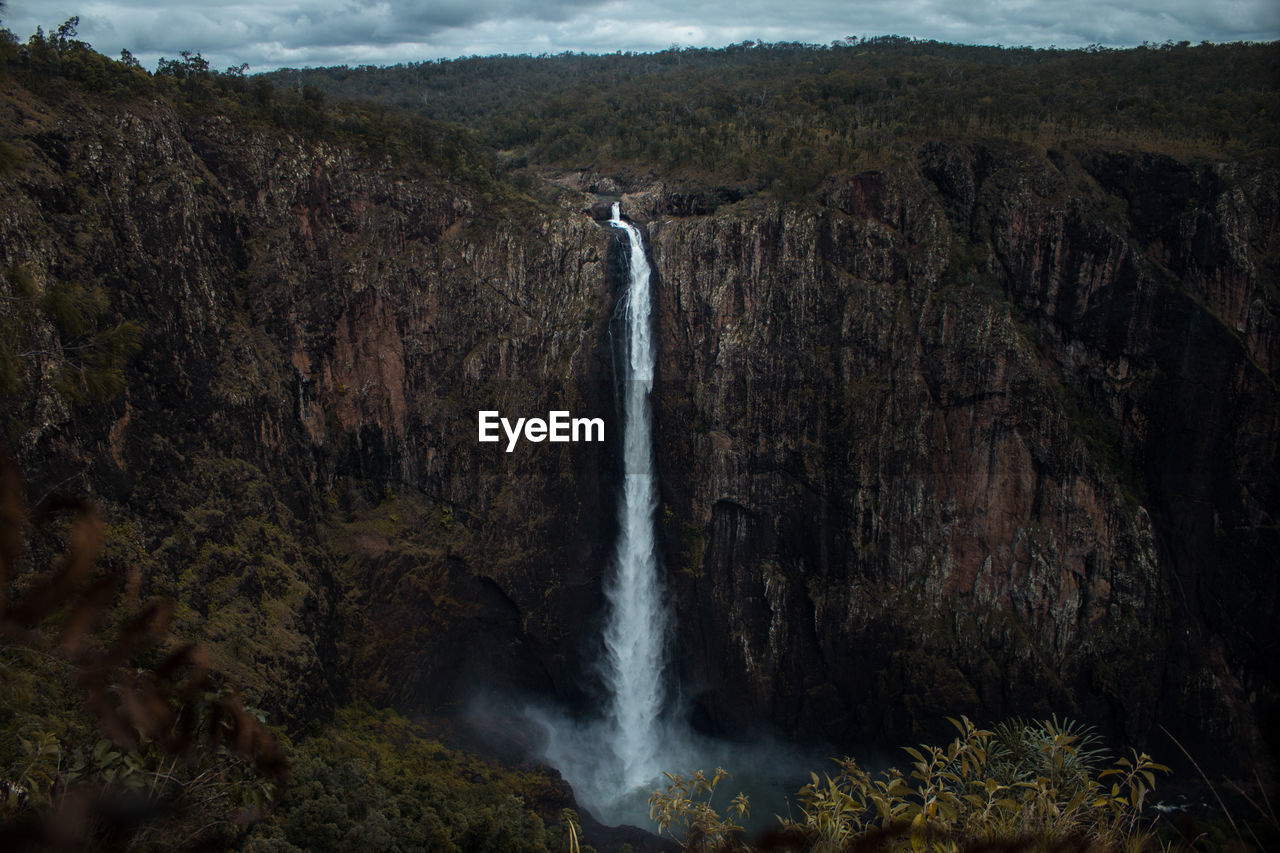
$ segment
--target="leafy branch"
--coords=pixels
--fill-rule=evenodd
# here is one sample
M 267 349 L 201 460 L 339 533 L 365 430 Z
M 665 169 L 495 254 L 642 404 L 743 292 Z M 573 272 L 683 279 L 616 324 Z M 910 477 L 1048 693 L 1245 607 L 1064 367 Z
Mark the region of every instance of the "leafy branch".
M 820 778 L 815 772 L 797 795 L 801 818 L 782 820 L 780 829 L 762 839 L 762 848 L 834 853 L 853 850 L 971 851 L 982 850 L 1060 850 L 1095 851 L 1144 848 L 1152 836 L 1141 820 L 1157 775 L 1169 769 L 1137 751 L 1101 771 L 1105 757 L 1092 730 L 1068 721 L 1009 721 L 988 731 L 963 718 L 950 720 L 958 735 L 945 746 L 925 744 L 903 749 L 911 761 L 907 775 L 895 767 L 874 776 L 848 757 L 837 760 L 838 773 Z M 689 778 L 668 774 L 669 786 L 650 797 L 651 815 L 661 830 L 680 840 L 686 850 L 741 849 L 740 828 L 709 804 L 717 783 L 726 775 L 721 769 L 711 780 L 698 773 Z
M 167 600 L 155 601 L 132 614 L 117 614 L 112 606 L 119 588 L 119 573 L 94 573 L 106 530 L 96 508 L 81 499 L 57 497 L 46 499 L 28 513 L 20 478 L 8 456 L 0 451 L 0 650 L 25 650 L 63 662 L 72 671 L 85 708 L 104 736 L 91 747 L 69 747 L 48 731 L 20 741 L 26 763 L 10 770 L 0 788 L 0 846 L 84 848 L 107 825 L 116 834 L 137 839 L 151 822 L 180 819 L 185 812 L 216 813 L 213 825 L 242 826 L 257 819 L 282 793 L 289 777 L 284 755 L 273 735 L 211 668 L 207 653 L 192 643 L 163 652 L 174 608 Z M 21 572 L 30 535 L 69 515 L 65 547 L 58 564 L 43 572 Z M 121 826 L 118 811 L 123 796 L 135 818 Z M 142 659 L 159 659 L 152 668 L 139 665 Z M 105 629 L 109 620 L 119 624 L 116 632 Z
M 665 773 L 669 783 L 665 791 L 653 791 L 648 799 L 651 819 L 658 824 L 659 834 L 665 832 L 678 839 L 682 838 L 686 850 L 713 850 L 724 849 L 739 838 L 744 828 L 733 819 L 741 820 L 749 815 L 749 801 L 745 794 L 739 793 L 732 799 L 723 817 L 711 804 L 718 785 L 731 775 L 720 767 L 709 779 L 703 770 L 695 770 L 688 778 L 679 774 Z M 678 836 L 675 827 L 681 830 Z
M 0 300 L 6 303 L 6 310 L 0 318 L 0 394 L 17 394 L 30 380 L 52 374 L 54 389 L 64 397 L 78 403 L 109 399 L 124 389 L 124 367 L 129 357 L 140 347 L 141 331 L 137 324 L 127 320 L 108 327 L 100 323 L 108 308 L 108 298 L 104 289 L 59 283 L 41 287 L 28 269 L 13 266 L 4 274 Z

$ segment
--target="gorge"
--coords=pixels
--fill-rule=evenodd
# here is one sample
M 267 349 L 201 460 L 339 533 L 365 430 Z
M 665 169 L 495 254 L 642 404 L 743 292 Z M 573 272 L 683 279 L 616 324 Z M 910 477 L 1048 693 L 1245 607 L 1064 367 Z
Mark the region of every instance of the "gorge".
M 104 566 L 137 570 L 144 593 L 174 597 L 177 630 L 198 638 L 272 722 L 294 730 L 358 701 L 429 719 L 458 720 L 478 690 L 538 700 L 615 723 L 616 786 L 631 789 L 664 770 L 654 749 L 660 714 L 678 699 L 699 734 L 743 740 L 767 733 L 845 751 L 885 749 L 945 734 L 947 717 L 1069 716 L 1175 763 L 1163 726 L 1213 772 L 1275 771 L 1278 701 L 1276 639 L 1280 304 L 1276 287 L 1280 177 L 1273 164 L 1086 144 L 930 138 L 879 164 L 834 172 L 799 199 L 688 175 L 621 169 L 542 170 L 532 185 L 503 184 L 442 129 L 423 157 L 378 151 L 359 140 L 251 123 L 232 109 L 16 84 L 4 92 L 0 131 L 22 160 L 0 175 L 0 267 L 27 270 L 40 286 L 81 281 L 109 294 L 104 318 L 136 321 L 143 335 L 120 394 L 99 403 L 76 403 L 53 385 L 51 361 L 28 360 L 5 402 L 5 438 L 37 495 L 61 489 L 92 497 L 110 519 Z M 567 412 L 608 423 L 604 442 L 477 444 L 476 412 Z M 621 380 L 622 430 L 609 331 L 616 312 L 627 312 L 630 377 Z M 24 328 L 49 350 L 76 345 L 50 318 L 32 317 Z M 508 731 L 503 751 L 537 753 L 533 736 Z

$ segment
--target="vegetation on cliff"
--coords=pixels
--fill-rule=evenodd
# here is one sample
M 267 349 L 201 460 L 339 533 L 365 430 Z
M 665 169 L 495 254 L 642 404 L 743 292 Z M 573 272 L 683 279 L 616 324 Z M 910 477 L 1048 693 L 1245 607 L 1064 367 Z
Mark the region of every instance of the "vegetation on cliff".
M 283 130 L 352 147 L 371 155 L 391 155 L 410 173 L 427 174 L 483 189 L 493 183 L 493 159 L 473 134 L 457 125 L 430 120 L 412 113 L 367 102 L 327 103 L 324 93 L 315 87 L 275 88 L 263 77 L 246 77 L 244 66 L 218 71 L 199 55 L 184 51 L 178 59 L 161 59 L 155 73 L 147 73 L 126 49 L 118 61 L 102 55 L 77 38 L 78 18 L 71 18 L 48 35 L 39 30 L 23 43 L 7 29 L 0 29 L 0 79 L 9 78 L 43 99 L 56 100 L 77 97 L 126 101 L 159 97 L 191 117 L 218 114 L 248 125 Z M 0 173 L 20 154 L 8 142 L 0 151 Z
M 684 683 L 712 685 L 693 699 L 722 733 L 766 720 L 842 742 L 928 738 L 944 715 L 1070 712 L 1152 750 L 1158 718 L 1228 741 L 1222 760 L 1268 747 L 1254 726 L 1274 705 L 1274 670 L 1264 668 L 1274 547 L 1275 178 L 1258 160 L 1275 152 L 1274 45 L 1153 45 L 1129 51 L 1026 51 L 873 40 L 822 47 L 751 45 L 643 56 L 471 59 L 386 70 L 290 72 L 265 81 L 185 53 L 149 72 L 93 53 L 68 24 L 24 42 L 0 37 L 0 194 L 1 427 L 45 490 L 82 489 L 109 514 L 102 568 L 138 572 L 138 595 L 170 595 L 176 636 L 201 639 L 214 664 L 273 725 L 294 770 L 295 790 L 253 831 L 218 813 L 218 840 L 285 850 L 297 847 L 565 845 L 558 781 L 531 771 L 511 774 L 432 742 L 429 728 L 373 706 L 432 711 L 456 707 L 466 679 L 579 702 L 607 544 L 608 461 L 564 454 L 475 455 L 473 411 L 480 399 L 541 409 L 590 403 L 595 338 L 608 309 L 605 244 L 575 194 L 563 210 L 518 200 L 508 169 L 594 168 L 568 182 L 616 195 L 657 218 L 649 233 L 660 271 L 664 374 L 658 413 L 665 505 L 673 595 L 697 615 L 682 625 Z M 15 812 L 22 819 L 64 789 L 77 760 L 179 793 L 198 779 L 223 778 L 219 802 L 249 802 L 253 769 L 217 753 L 171 772 L 163 750 L 104 746 L 77 704 L 71 667 L 4 647 L 7 716 L 0 718 L 0 771 L 42 793 Z M 736 185 L 680 199 L 650 186 L 670 177 Z M 395 81 L 384 104 L 341 100 L 375 80 Z M 841 795 L 881 781 L 842 766 Z
M 281 86 L 311 86 L 335 97 L 374 100 L 475 129 L 486 142 L 518 159 L 565 168 L 685 174 L 770 188 L 787 196 L 806 192 L 828 174 L 906 157 L 925 139 L 1002 139 L 1054 145 L 1091 143 L 1230 158 L 1273 156 L 1280 152 L 1280 136 L 1274 118 L 1280 103 L 1273 81 L 1280 45 L 1171 43 L 1127 49 L 1046 49 L 964 46 L 890 36 L 843 40 L 826 45 L 743 43 L 721 49 L 685 48 L 647 54 L 476 57 L 375 68 L 368 66 L 276 71 L 264 76 Z
M 391 711 L 358 706 L 339 709 L 334 720 L 291 746 L 291 787 L 287 798 L 268 820 L 256 825 L 243 847 L 257 853 L 294 853 L 305 849 L 314 853 L 341 853 L 352 850 L 423 850 L 444 853 L 560 853 L 569 849 L 569 826 L 577 823 L 567 785 L 537 768 L 516 769 L 443 747 L 426 729 Z
M 15 266 L 0 276 L 0 368 L 0 396 L 19 397 L 27 381 L 39 382 L 38 375 L 47 376 L 54 391 L 68 401 L 82 403 L 107 400 L 122 391 L 125 385 L 124 368 L 127 359 L 138 349 L 141 334 L 137 324 L 126 320 L 106 326 L 101 319 L 108 310 L 109 296 L 105 289 L 52 281 L 42 287 L 27 270 Z M 19 428 L 14 423 L 7 430 Z

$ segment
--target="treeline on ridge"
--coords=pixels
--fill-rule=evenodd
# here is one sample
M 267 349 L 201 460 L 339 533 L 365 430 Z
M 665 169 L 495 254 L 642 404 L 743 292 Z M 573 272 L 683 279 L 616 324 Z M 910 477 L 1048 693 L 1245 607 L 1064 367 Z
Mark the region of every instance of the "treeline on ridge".
M 23 43 L 8 29 L 0 29 L 0 81 L 9 78 L 40 98 L 53 100 L 78 96 L 112 99 L 162 98 L 185 115 L 197 117 L 220 115 L 248 125 L 284 131 L 353 148 L 373 156 L 391 155 L 409 170 L 485 190 L 493 188 L 494 160 L 473 133 L 463 128 L 369 101 L 330 102 L 318 87 L 277 88 L 262 76 L 246 76 L 247 65 L 217 71 L 198 53 L 183 51 L 177 59 L 161 58 L 154 73 L 146 71 L 127 49 L 118 60 L 107 57 L 77 38 L 78 18 L 73 17 L 48 34 L 39 29 Z M 15 155 L 9 146 L 0 149 L 0 169 Z
M 217 72 L 198 53 L 162 60 L 150 74 L 126 51 L 114 61 L 77 39 L 74 17 L 49 35 L 39 31 L 24 42 L 0 29 L 0 72 L 47 96 L 78 88 L 109 97 L 164 97 L 189 111 L 214 112 L 384 154 L 490 190 L 499 171 L 489 148 L 503 152 L 500 163 L 613 172 L 659 170 L 667 175 L 736 182 L 787 196 L 804 194 L 833 172 L 873 167 L 908 156 L 924 139 L 1007 140 L 1058 147 L 1091 144 L 1159 151 L 1185 159 L 1273 159 L 1280 156 L 1279 44 L 1168 43 L 1127 49 L 1045 49 L 958 45 L 889 36 L 845 39 L 826 45 L 743 43 L 723 48 L 676 48 L 656 53 L 575 54 L 474 57 L 396 65 L 289 69 L 248 76 L 244 65 Z
M 1275 82 L 1280 65 L 1280 44 L 1164 44 L 1125 49 L 1037 49 L 955 45 L 889 36 L 869 39 L 850 38 L 824 46 L 746 42 L 721 49 L 683 48 L 648 54 L 471 57 L 439 62 L 279 71 L 264 75 L 283 87 L 319 89 L 336 98 L 374 100 L 475 129 L 488 144 L 531 162 L 569 168 L 652 168 L 802 191 L 825 174 L 906 153 L 924 138 L 998 138 L 1057 144 L 1085 142 L 1163 151 L 1176 155 L 1234 159 L 1273 156 L 1280 150 Z

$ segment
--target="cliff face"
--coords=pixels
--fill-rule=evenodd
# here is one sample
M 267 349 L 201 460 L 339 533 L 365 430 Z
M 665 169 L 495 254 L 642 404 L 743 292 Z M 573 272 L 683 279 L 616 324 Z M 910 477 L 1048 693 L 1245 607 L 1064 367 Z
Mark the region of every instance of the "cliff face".
M 599 607 L 599 571 L 609 536 L 608 445 L 477 444 L 477 410 L 544 417 L 550 408 L 599 417 L 613 406 L 599 339 L 609 305 L 605 240 L 595 222 L 527 204 L 494 212 L 428 162 L 411 170 L 326 144 L 252 132 L 221 117 L 182 118 L 162 104 L 48 103 L 15 93 L 5 132 L 26 155 L 23 167 L 4 178 L 0 238 L 4 266 L 24 264 L 39 282 L 76 281 L 109 288 L 113 313 L 140 323 L 145 334 L 124 394 L 103 406 L 69 406 L 42 381 L 34 364 L 10 437 L 38 493 L 55 486 L 90 493 L 108 506 L 120 560 L 142 561 L 149 591 L 178 595 L 190 631 L 206 635 L 253 697 L 294 717 L 312 714 L 343 690 L 429 710 L 460 701 L 469 682 L 485 680 L 582 699 L 574 685 L 590 649 L 576 641 Z
M 655 404 L 663 544 L 677 626 L 673 642 L 680 681 L 706 727 L 731 734 L 763 724 L 844 747 L 918 739 L 947 715 L 1065 714 L 1097 722 L 1143 746 L 1159 724 L 1246 755 L 1275 714 L 1277 673 L 1263 650 L 1274 641 L 1277 405 L 1276 174 L 1207 166 L 1112 152 L 1031 152 L 937 145 L 920 151 L 916 165 L 834 179 L 815 201 L 785 205 L 726 191 L 634 186 L 623 207 L 646 221 L 656 270 L 662 366 Z M 255 697 L 297 720 L 346 694 L 428 711 L 455 708 L 476 684 L 587 703 L 612 542 L 616 427 L 605 326 L 613 306 L 610 236 L 579 207 L 493 200 L 429 163 L 413 169 L 338 146 L 249 130 L 217 116 L 183 118 L 160 104 L 51 103 L 7 94 L 4 132 L 26 152 L 26 165 L 0 180 L 0 262 L 26 265 L 42 281 L 86 281 L 110 288 L 113 311 L 145 329 L 125 394 L 101 407 L 69 406 L 33 373 L 6 429 L 38 492 L 56 486 L 94 493 L 115 518 L 109 560 L 142 565 L 152 590 L 177 595 L 188 630 L 205 635 Z M 605 445 L 477 444 L 476 410 L 529 418 L 556 408 L 607 420 Z
M 1147 745 L 1160 723 L 1198 744 L 1232 744 L 1227 763 L 1262 754 L 1262 732 L 1275 729 L 1277 669 L 1264 650 L 1275 641 L 1277 469 L 1275 175 L 1236 167 L 1191 167 L 1165 158 L 1097 152 L 1033 153 L 938 145 L 919 152 L 918 169 L 862 174 L 830 184 L 816 206 L 741 203 L 697 218 L 666 218 L 662 191 L 635 195 L 638 211 L 654 216 L 652 246 L 662 278 L 663 384 L 658 410 L 667 553 L 679 614 L 677 663 L 706 725 L 729 732 L 762 720 L 841 743 L 912 740 L 946 715 L 1066 714 L 1096 721 L 1132 742 Z

